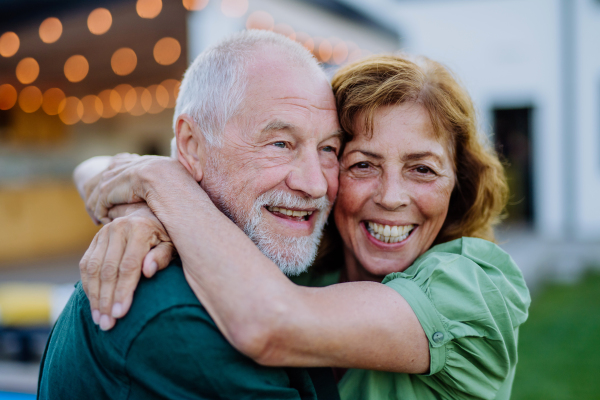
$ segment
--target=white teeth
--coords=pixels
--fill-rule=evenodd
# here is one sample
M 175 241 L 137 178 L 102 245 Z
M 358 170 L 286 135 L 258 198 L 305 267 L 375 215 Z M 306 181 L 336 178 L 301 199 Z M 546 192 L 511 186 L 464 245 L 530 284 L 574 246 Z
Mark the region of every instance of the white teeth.
M 372 222 L 368 221 L 367 225 L 369 233 L 378 240 L 387 243 L 397 243 L 405 240 L 413 229 L 415 225 L 404 225 L 396 226 L 382 225 Z
M 386 225 L 384 229 L 383 234 L 385 236 L 390 236 L 391 232 L 390 226 L 388 225 Z
M 281 207 L 271 206 L 267 206 L 267 209 L 272 212 L 277 212 L 285 215 L 297 217 L 303 217 L 308 215 L 312 215 L 313 211 L 290 210 Z

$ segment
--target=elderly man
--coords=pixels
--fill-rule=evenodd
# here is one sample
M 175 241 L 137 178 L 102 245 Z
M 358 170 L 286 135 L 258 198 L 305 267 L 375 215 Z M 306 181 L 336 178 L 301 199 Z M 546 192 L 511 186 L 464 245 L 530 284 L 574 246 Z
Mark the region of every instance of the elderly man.
M 339 131 L 334 99 L 326 77 L 308 52 L 298 44 L 274 33 L 249 31 L 234 36 L 201 54 L 185 74 L 175 112 L 176 156 L 171 168 L 185 168 L 216 205 L 255 242 L 257 246 L 287 274 L 293 275 L 303 271 L 313 261 L 323 226 L 337 190 Z M 158 273 L 154 279 L 141 281 L 133 299 L 115 305 L 112 313 L 118 316 L 130 311 L 112 330 L 114 319 L 102 306 L 112 301 L 113 292 L 81 282 L 54 328 L 42 361 L 38 394 L 40 399 L 122 398 L 133 399 L 173 398 L 224 399 L 293 399 L 338 398 L 335 384 L 326 369 L 271 368 L 257 364 L 232 347 L 225 338 L 237 335 L 235 331 L 219 333 L 219 320 L 213 320 L 189 287 L 180 264 Z M 122 247 L 109 233 L 118 231 L 124 218 L 118 218 L 100 230 L 81 264 L 88 268 L 96 268 L 101 264 L 114 266 L 112 275 L 125 274 L 140 267 L 126 269 L 128 260 L 139 260 L 138 255 L 114 251 Z M 75 174 L 82 192 L 93 185 L 93 176 L 106 166 L 100 159 L 82 165 Z M 186 208 L 185 197 L 197 195 L 192 184 L 187 191 L 169 192 L 165 179 L 152 180 L 150 175 L 148 183 L 166 196 L 178 200 L 168 202 Z M 127 214 L 133 219 L 141 213 L 146 222 L 151 214 L 145 206 L 134 208 L 122 206 L 112 210 L 112 217 Z M 150 157 L 147 163 L 137 163 L 143 176 L 144 165 L 153 163 Z M 186 238 L 175 234 L 172 240 L 185 242 Z M 175 220 L 164 226 L 170 232 Z M 160 213 L 170 213 L 162 208 L 156 215 L 162 220 Z M 91 295 L 92 303 L 88 302 L 84 289 Z M 133 281 L 140 276 L 130 272 Z M 244 339 L 234 341 L 243 347 Z M 116 163 L 128 161 L 117 158 Z

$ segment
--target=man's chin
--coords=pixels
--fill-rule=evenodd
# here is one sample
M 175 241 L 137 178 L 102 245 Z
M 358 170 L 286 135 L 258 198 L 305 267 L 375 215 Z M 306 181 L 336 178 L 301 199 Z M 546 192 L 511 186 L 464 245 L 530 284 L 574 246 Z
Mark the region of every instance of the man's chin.
M 251 238 L 261 251 L 264 254 L 275 263 L 284 274 L 288 276 L 296 276 L 304 272 L 311 266 L 315 259 L 317 254 L 321 234 L 313 234 L 313 235 L 302 237 L 284 237 L 275 235 L 279 237 L 268 236 L 256 237 Z

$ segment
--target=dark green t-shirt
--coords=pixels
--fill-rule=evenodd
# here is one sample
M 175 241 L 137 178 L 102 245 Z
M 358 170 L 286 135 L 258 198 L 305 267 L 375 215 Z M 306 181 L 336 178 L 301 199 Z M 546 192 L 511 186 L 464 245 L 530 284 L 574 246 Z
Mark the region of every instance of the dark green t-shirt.
M 244 399 L 340 399 L 331 373 L 329 369 L 272 368 L 259 365 L 233 348 L 220 332 L 185 280 L 182 268 L 178 265 L 169 267 L 150 280 L 143 278 L 136 291 L 132 307 L 127 316 L 120 320 L 112 330 L 105 332 L 92 322 L 89 303 L 80 283 L 76 284 L 76 289 L 53 329 L 41 363 L 38 395 L 39 399 Z

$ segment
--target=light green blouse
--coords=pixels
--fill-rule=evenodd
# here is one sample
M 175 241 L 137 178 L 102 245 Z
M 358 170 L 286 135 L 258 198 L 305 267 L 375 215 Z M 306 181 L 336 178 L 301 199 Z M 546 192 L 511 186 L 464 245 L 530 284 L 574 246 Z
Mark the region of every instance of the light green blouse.
M 521 272 L 509 255 L 493 243 L 480 239 L 466 237 L 435 246 L 416 260 L 414 264 L 403 272 L 388 274 L 382 283 L 394 289 L 409 303 L 419 320 L 429 340 L 430 358 L 430 372 L 426 375 L 407 374 L 365 370 L 349 370 L 338 384 L 342 400 L 443 399 L 509 399 L 517 362 L 518 327 L 527 319 L 530 296 Z M 330 282 L 324 280 L 309 282 L 317 286 L 332 282 L 333 274 L 328 275 Z

